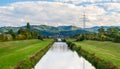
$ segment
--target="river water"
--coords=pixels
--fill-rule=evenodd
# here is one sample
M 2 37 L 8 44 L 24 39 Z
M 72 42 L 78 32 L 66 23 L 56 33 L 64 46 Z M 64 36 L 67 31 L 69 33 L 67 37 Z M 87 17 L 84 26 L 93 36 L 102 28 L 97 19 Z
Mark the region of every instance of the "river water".
M 42 58 L 36 65 L 34 68 L 37 69 L 95 69 L 91 64 L 82 57 L 79 57 L 77 53 L 72 51 L 68 48 L 66 43 L 64 42 L 55 42 L 50 49 Z

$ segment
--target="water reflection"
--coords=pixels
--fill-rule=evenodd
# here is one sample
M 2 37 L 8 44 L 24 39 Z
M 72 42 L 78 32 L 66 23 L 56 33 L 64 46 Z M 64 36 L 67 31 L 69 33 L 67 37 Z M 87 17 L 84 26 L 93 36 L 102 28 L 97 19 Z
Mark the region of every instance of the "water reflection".
M 55 42 L 49 51 L 56 52 L 61 52 L 59 53 L 63 52 L 67 52 L 69 50 L 66 43 L 60 42 Z
M 55 42 L 48 52 L 47 51 L 46 55 L 44 55 L 42 59 L 39 61 L 35 67 L 35 69 L 95 69 L 90 63 L 83 58 L 78 56 L 78 54 L 77 53 L 72 51 L 68 49 L 67 44 L 63 42 Z

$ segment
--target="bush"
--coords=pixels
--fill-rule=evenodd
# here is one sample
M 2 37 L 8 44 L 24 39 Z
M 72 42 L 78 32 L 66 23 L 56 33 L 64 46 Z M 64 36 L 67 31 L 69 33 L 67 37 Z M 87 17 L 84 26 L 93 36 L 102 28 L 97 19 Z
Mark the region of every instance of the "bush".
M 0 41 L 3 41 L 4 39 L 4 35 L 2 34 L 0 34 Z
M 65 40 L 63 37 L 62 42 L 66 42 L 66 38 Z
M 120 43 L 120 36 L 116 35 L 114 39 L 113 38 L 113 42 L 115 42 Z
M 25 35 L 19 34 L 15 37 L 17 38 L 15 39 L 22 40 L 26 38 Z
M 84 39 L 84 35 L 80 35 L 78 36 L 76 41 L 83 41 Z
M 68 46 L 71 50 L 75 50 L 73 49 L 76 47 L 74 43 L 70 42 L 67 42 Z
M 0 37 L 0 41 L 6 41 L 13 40 L 13 38 L 11 34 L 1 34 Z

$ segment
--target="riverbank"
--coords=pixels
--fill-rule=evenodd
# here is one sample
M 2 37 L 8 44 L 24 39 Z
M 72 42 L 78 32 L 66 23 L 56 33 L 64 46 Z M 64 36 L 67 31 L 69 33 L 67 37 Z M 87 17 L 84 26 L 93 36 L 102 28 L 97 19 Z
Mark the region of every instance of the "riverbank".
M 17 66 L 16 65 L 20 62 L 24 60 L 31 59 L 29 58 L 35 55 L 35 54 L 39 52 L 43 49 L 47 47 L 47 46 L 53 42 L 53 40 L 49 39 L 47 39 L 43 41 L 37 40 L 28 40 L 14 41 L 4 42 L 0 42 L 0 56 L 1 54 L 0 61 L 0 69 L 15 69 L 13 68 Z M 43 52 L 42 54 L 44 54 Z
M 89 43 L 84 43 L 87 41 L 82 41 L 84 42 L 72 42 L 68 43 L 68 44 L 72 50 L 78 51 L 76 52 L 81 56 L 82 56 L 88 60 L 90 62 L 98 69 L 107 69 L 105 68 L 110 69 L 119 69 L 116 67 L 120 67 L 114 64 L 110 61 L 106 61 L 106 60 L 96 55 L 97 52 L 94 51 L 92 52 L 89 51 L 94 50 L 94 48 L 91 47 Z M 107 59 L 111 58 L 113 56 L 109 57 L 106 55 L 107 51 L 106 53 L 103 52 L 106 52 L 98 49 L 96 49 L 98 51 L 102 51 L 98 53 L 105 54 L 103 55 L 99 55 L 102 56 L 106 57 L 104 56 L 108 57 Z M 99 46 L 95 41 L 94 43 L 90 43 L 94 45 L 91 46 L 95 47 L 98 47 L 99 49 L 100 44 Z M 104 45 L 101 47 L 105 47 L 103 46 L 107 44 L 101 43 L 99 43 Z M 106 49 L 108 48 L 103 48 Z M 118 59 L 117 61 L 119 61 Z M 97 46 L 94 46 L 95 45 Z M 90 49 L 92 50 L 89 50 Z M 112 53 L 112 50 L 111 51 Z
M 98 57 L 108 62 L 111 62 L 115 65 L 119 67 L 120 67 L 120 43 L 115 43 L 107 41 L 101 42 L 103 41 L 95 41 L 85 40 L 87 41 L 79 42 L 74 42 L 76 45 L 89 52 L 89 53 L 93 53 Z

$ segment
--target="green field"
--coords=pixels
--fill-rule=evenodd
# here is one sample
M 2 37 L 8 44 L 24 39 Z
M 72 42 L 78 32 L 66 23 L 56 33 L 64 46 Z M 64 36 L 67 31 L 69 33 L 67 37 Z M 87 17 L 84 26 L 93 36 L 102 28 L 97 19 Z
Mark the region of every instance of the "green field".
M 106 42 L 108 41 L 103 42 L 99 41 L 95 41 L 85 40 L 87 41 L 79 42 L 74 42 L 77 46 L 81 46 L 82 48 L 83 49 L 89 52 L 90 53 L 95 53 L 96 56 L 106 61 L 109 61 L 113 63 L 113 64 L 118 66 L 119 68 L 120 66 L 120 43 Z
M 13 68 L 16 64 L 22 60 L 27 59 L 31 56 L 35 54 L 37 52 L 44 48 L 51 43 L 52 43 L 53 40 L 48 40 L 48 39 L 43 41 L 37 40 L 28 40 L 14 41 L 4 42 L 0 42 L 0 69 L 13 69 Z

